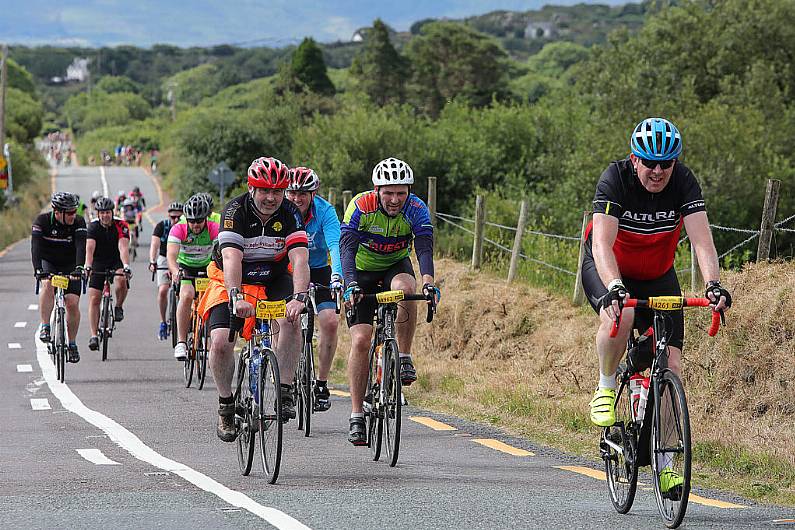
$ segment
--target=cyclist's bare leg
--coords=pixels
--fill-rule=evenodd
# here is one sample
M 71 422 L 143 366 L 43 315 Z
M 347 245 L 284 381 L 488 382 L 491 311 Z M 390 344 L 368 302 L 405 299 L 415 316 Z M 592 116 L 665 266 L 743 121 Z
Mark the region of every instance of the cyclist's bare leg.
M 90 333 L 92 337 L 98 336 L 98 325 L 100 309 L 101 290 L 89 287 L 88 292 L 88 303 L 89 319 Z
M 632 330 L 634 318 L 634 309 L 626 307 L 623 311 L 617 336 L 611 339 L 610 334 L 613 324 L 612 318 L 608 316 L 604 309 L 600 310 L 600 326 L 597 332 L 596 343 L 597 352 L 599 359 L 599 365 L 600 373 L 607 376 L 615 373 L 623 355 L 626 350 L 627 341 Z
M 78 330 L 81 316 L 79 306 L 79 296 L 74 294 L 66 294 L 64 298 L 66 309 L 67 331 L 69 341 L 74 343 Z
M 117 307 L 122 307 L 124 302 L 126 299 L 128 291 L 127 282 L 126 278 L 123 276 L 117 276 L 114 278 L 115 296 L 115 303 Z M 124 269 L 119 269 L 115 272 L 118 274 L 122 274 Z
M 396 332 L 398 344 L 401 353 L 410 353 L 416 328 L 417 316 L 417 304 L 413 302 L 400 302 L 399 307 L 398 316 L 396 320 Z M 406 273 L 402 273 L 395 276 L 391 283 L 392 290 L 402 290 L 408 294 L 414 294 L 416 291 L 416 279 L 412 276 Z
M 234 344 L 228 341 L 229 328 L 218 328 L 212 330 L 210 334 L 210 356 L 209 363 L 219 395 L 223 397 L 227 397 L 232 395 L 232 380 L 234 373 L 235 365 Z
M 160 313 L 161 318 L 161 322 L 166 322 L 166 315 L 168 300 L 168 296 L 169 284 L 167 283 L 159 286 L 158 289 L 158 305 Z
M 194 286 L 185 281 L 180 287 L 180 294 L 177 309 L 177 321 L 178 341 L 186 343 L 188 331 L 190 324 L 191 308 L 195 294 Z
M 368 355 L 372 336 L 373 326 L 369 324 L 356 324 L 350 328 L 351 340 L 351 348 L 349 356 L 348 365 L 349 386 L 351 395 L 352 407 L 352 413 L 363 413 L 363 401 L 366 389 L 369 369 Z
M 39 304 L 41 324 L 50 324 L 50 318 L 54 305 L 54 290 L 49 280 L 42 280 L 40 285 L 39 298 Z
M 290 323 L 286 318 L 276 320 L 279 331 L 278 343 L 276 353 L 279 366 L 281 384 L 288 385 L 292 384 L 298 357 L 301 349 L 300 340 L 301 335 L 300 320 L 298 320 L 294 323 Z
M 319 327 L 318 351 L 319 363 L 319 368 L 317 378 L 322 381 L 327 381 L 337 345 L 339 317 L 333 309 L 324 309 L 318 313 Z

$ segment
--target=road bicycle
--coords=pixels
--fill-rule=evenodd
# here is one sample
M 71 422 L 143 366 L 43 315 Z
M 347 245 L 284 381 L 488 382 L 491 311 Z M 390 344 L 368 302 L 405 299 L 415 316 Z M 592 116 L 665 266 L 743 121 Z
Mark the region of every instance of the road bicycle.
M 601 456 L 604 461 L 610 499 L 615 509 L 622 514 L 627 513 L 633 504 L 637 488 L 639 465 L 651 464 L 656 504 L 667 528 L 677 528 L 685 517 L 691 484 L 691 466 L 692 452 L 690 423 L 684 388 L 678 376 L 667 367 L 669 341 L 671 332 L 666 311 L 677 311 L 685 307 L 708 307 L 711 302 L 705 298 L 686 298 L 678 296 L 660 296 L 647 299 L 627 299 L 623 307 L 649 308 L 654 312 L 653 325 L 640 337 L 631 336 L 628 342 L 627 357 L 617 373 L 618 388 L 615 404 L 616 422 L 602 430 L 599 446 Z M 672 471 L 682 478 L 682 484 L 662 492 L 661 477 Z M 715 336 L 723 318 L 722 312 L 713 312 L 709 335 Z M 618 327 L 614 324 L 610 336 L 616 336 Z M 632 390 L 633 380 L 638 386 Z M 648 368 L 648 377 L 642 377 Z
M 113 268 L 106 271 L 91 271 L 92 274 L 104 277 L 100 309 L 98 332 L 99 339 L 101 343 L 102 361 L 106 361 L 109 343 L 115 329 L 116 322 L 113 310 L 114 308 L 112 291 L 113 281 L 116 276 L 126 276 L 127 287 L 129 290 L 129 279 L 126 274 L 117 272 Z
M 237 440 L 237 456 L 242 475 L 247 476 L 251 470 L 256 442 L 255 435 L 259 433 L 261 458 L 263 470 L 269 477 L 269 483 L 274 484 L 278 478 L 281 462 L 283 427 L 280 376 L 277 358 L 273 349 L 278 333 L 278 324 L 274 321 L 286 315 L 286 300 L 270 301 L 251 297 L 256 307 L 255 325 L 252 335 L 241 350 L 236 367 L 234 388 L 236 429 L 238 433 Z M 228 340 L 234 343 L 236 333 L 242 328 L 243 320 L 233 316 L 231 320 Z M 230 314 L 235 315 L 235 305 L 230 303 Z
M 367 389 L 364 406 L 364 413 L 367 421 L 368 443 L 372 451 L 374 462 L 380 459 L 382 447 L 382 440 L 386 439 L 386 450 L 390 467 L 394 467 L 398 462 L 401 430 L 401 419 L 403 400 L 400 373 L 400 360 L 395 327 L 399 301 L 426 301 L 428 305 L 426 321 L 430 323 L 436 310 L 436 302 L 433 294 L 410 294 L 400 290 L 394 290 L 362 295 L 361 301 L 370 301 L 375 300 L 377 304 L 375 331 L 369 352 L 369 369 Z
M 65 380 L 65 368 L 68 356 L 67 327 L 66 318 L 65 293 L 69 286 L 70 279 L 83 279 L 69 274 L 40 273 L 36 275 L 36 285 L 35 294 L 39 294 L 41 280 L 49 280 L 54 289 L 54 306 L 52 311 L 50 328 L 53 332 L 47 346 L 49 355 L 56 367 L 56 377 L 62 384 Z
M 205 326 L 203 318 L 198 312 L 199 300 L 208 287 L 209 279 L 204 272 L 197 275 L 186 275 L 183 270 L 180 275 L 180 280 L 190 280 L 194 281 L 195 292 L 191 312 L 190 326 L 187 336 L 187 354 L 184 364 L 184 373 L 186 388 L 191 387 L 194 371 L 196 371 L 197 389 L 202 390 L 205 381 L 209 351 L 209 331 Z

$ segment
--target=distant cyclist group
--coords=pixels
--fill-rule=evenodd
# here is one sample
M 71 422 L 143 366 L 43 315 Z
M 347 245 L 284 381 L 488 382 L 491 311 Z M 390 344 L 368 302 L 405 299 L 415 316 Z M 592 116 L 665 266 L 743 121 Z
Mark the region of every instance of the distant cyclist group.
M 244 319 L 243 336 L 251 333 L 259 299 L 286 300 L 284 315 L 276 320 L 280 332 L 275 350 L 281 372 L 281 418 L 296 418 L 292 380 L 301 347 L 300 315 L 306 310 L 310 285 L 322 286 L 313 302 L 319 327 L 319 368 L 313 387 L 316 410 L 327 410 L 331 405 L 327 382 L 338 339 L 334 297 L 342 295 L 351 339 L 348 370 L 351 398 L 349 441 L 355 445 L 368 445 L 365 411 L 368 401 L 368 374 L 372 367 L 369 357 L 377 302 L 367 295 L 393 289 L 425 295 L 429 304 L 438 302 L 441 294 L 435 285 L 433 256 L 434 230 L 427 205 L 412 190 L 414 175 L 410 165 L 396 158 L 383 159 L 372 170 L 373 189 L 355 195 L 340 220 L 333 206 L 318 195 L 319 177 L 310 167 L 289 167 L 274 157 L 254 159 L 247 171 L 247 191 L 229 201 L 220 214 L 213 211 L 213 198 L 204 192 L 168 206 L 168 216 L 154 227 L 149 251 L 150 270 L 157 275 L 158 336 L 162 340 L 176 332 L 174 358 L 184 362 L 189 350 L 187 342 L 192 311 L 197 311 L 208 331 L 209 362 L 219 394 L 217 436 L 227 443 L 238 436 L 233 388 L 235 357 L 229 331 L 238 319 Z M 595 342 L 600 364 L 598 384 L 590 405 L 592 423 L 608 430 L 617 423 L 617 384 L 623 380 L 619 364 L 628 344 L 654 327 L 654 306 L 635 303 L 645 298 L 682 296 L 673 263 L 682 225 L 686 228 L 705 282 L 704 304 L 722 315 L 732 302 L 730 293 L 720 282 L 720 270 L 699 185 L 691 170 L 679 160 L 683 146 L 680 131 L 666 118 L 647 118 L 637 125 L 630 136 L 630 155 L 611 163 L 596 183 L 593 221 L 586 231 L 582 281 L 588 300 L 601 319 Z M 38 217 L 33 226 L 33 261 L 37 274 L 58 271 L 77 278 L 108 268 L 129 275 L 128 241 L 145 205 L 138 189 L 115 200 L 92 196 L 91 210 L 99 216 L 88 225 L 74 215 L 79 203 L 73 194 L 61 192 L 52 195 L 53 211 Z M 401 383 L 408 386 L 418 378 L 411 354 L 417 309 L 402 301 L 396 327 Z M 682 304 L 668 311 L 665 346 L 668 373 L 680 374 L 684 333 Z M 663 451 L 654 455 L 661 492 L 670 496 L 688 480 L 672 467 L 674 456 Z M 79 322 L 77 299 L 80 293 L 77 280 L 67 293 L 70 361 L 80 360 L 74 340 Z M 41 293 L 41 340 L 49 340 L 49 312 L 52 308 L 52 288 Z M 123 319 L 124 277 L 116 281 L 116 320 Z M 169 321 L 168 291 L 177 285 L 179 295 L 174 322 Z M 96 309 L 90 311 L 92 335 L 89 347 L 96 349 Z M 89 279 L 91 307 L 95 308 L 98 281 Z M 414 247 L 421 275 L 419 282 L 409 255 Z M 196 289 L 196 278 L 207 277 L 201 290 Z

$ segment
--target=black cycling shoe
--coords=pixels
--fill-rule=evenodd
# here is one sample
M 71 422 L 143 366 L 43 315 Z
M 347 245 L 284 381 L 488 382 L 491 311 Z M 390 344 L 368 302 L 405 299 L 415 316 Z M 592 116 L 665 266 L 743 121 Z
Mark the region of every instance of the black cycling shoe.
M 292 387 L 282 386 L 281 391 L 281 417 L 282 423 L 285 423 L 291 419 L 296 419 L 296 414 L 292 391 Z
M 114 310 L 114 321 L 119 322 L 123 321 L 124 317 L 124 312 L 122 307 L 121 307 L 116 306 Z
M 364 417 L 357 417 L 355 418 L 351 417 L 349 421 L 350 426 L 348 440 L 355 446 L 363 446 L 367 445 L 366 423 Z
M 93 336 L 89 339 L 88 346 L 91 351 L 98 351 L 99 349 L 99 337 L 95 336 Z
M 401 382 L 403 386 L 409 386 L 417 380 L 417 376 L 416 371 L 410 356 L 401 356 L 400 359 L 400 370 Z
M 322 386 L 315 384 L 313 389 L 314 395 L 314 404 L 313 408 L 315 412 L 321 412 L 329 410 L 331 408 L 330 395 L 330 391 L 326 385 Z
M 235 422 L 235 406 L 234 402 L 229 404 L 219 404 L 219 418 L 217 428 L 217 436 L 224 442 L 234 442 L 238 434 Z
M 50 325 L 43 325 L 40 330 L 39 337 L 41 341 L 46 343 L 51 341 L 51 330 Z
M 80 355 L 76 344 L 69 344 L 67 348 L 68 350 L 68 357 L 67 361 L 70 363 L 78 363 L 80 360 Z

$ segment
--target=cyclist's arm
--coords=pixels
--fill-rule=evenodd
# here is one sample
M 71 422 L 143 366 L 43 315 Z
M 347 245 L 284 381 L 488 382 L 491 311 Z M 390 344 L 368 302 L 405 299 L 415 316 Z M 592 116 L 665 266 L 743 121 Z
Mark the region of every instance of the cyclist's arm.
M 173 278 L 176 280 L 178 271 L 178 263 L 177 261 L 180 249 L 182 244 L 173 242 L 170 239 L 167 245 L 167 258 L 169 271 L 171 272 Z
M 86 242 L 86 254 L 84 262 L 87 269 L 93 267 L 93 263 L 96 246 L 96 240 L 90 237 Z
M 162 221 L 157 224 L 153 230 L 152 235 L 150 241 L 150 262 L 157 262 L 157 257 L 160 251 L 161 240 L 164 230 L 164 226 Z
M 242 267 L 243 251 L 231 246 L 220 249 L 223 260 L 224 285 L 228 292 L 233 288 L 241 289 L 242 277 Z
M 84 220 L 81 218 L 77 218 L 74 222 L 83 225 L 76 228 L 74 238 L 76 250 L 75 263 L 80 264 L 84 263 L 86 258 L 87 231 Z
M 129 225 L 122 221 L 120 230 L 122 231 L 119 236 L 118 245 L 121 260 L 124 266 L 125 267 L 129 267 L 129 255 L 130 233 Z
M 356 255 L 360 242 L 360 237 L 358 231 L 350 228 L 343 225 L 340 238 L 340 248 L 341 264 L 344 280 L 346 285 L 357 280 L 356 265 Z
M 41 246 L 43 241 L 42 236 L 42 228 L 38 223 L 38 218 L 32 226 L 31 235 L 31 251 L 32 263 L 35 271 L 41 270 L 42 268 Z
M 618 218 L 606 214 L 594 213 L 593 218 L 593 243 L 592 248 L 598 275 L 605 286 L 609 285 L 612 280 L 621 279 L 620 271 L 613 250 L 613 246 L 617 237 L 619 224 Z
M 332 272 L 341 276 L 343 275 L 340 252 L 340 223 L 335 211 L 332 207 L 325 209 L 322 221 L 322 228 L 326 242 L 331 258 Z
M 685 216 L 684 221 L 685 228 L 688 236 L 695 249 L 700 270 L 703 278 L 705 282 L 714 281 L 719 281 L 720 277 L 718 259 L 711 232 L 708 219 L 706 212 L 702 211 Z
M 293 293 L 305 293 L 308 289 L 310 276 L 310 272 L 308 264 L 309 255 L 308 248 L 304 247 L 297 247 L 293 248 L 288 251 L 288 257 L 292 266 L 293 286 Z

